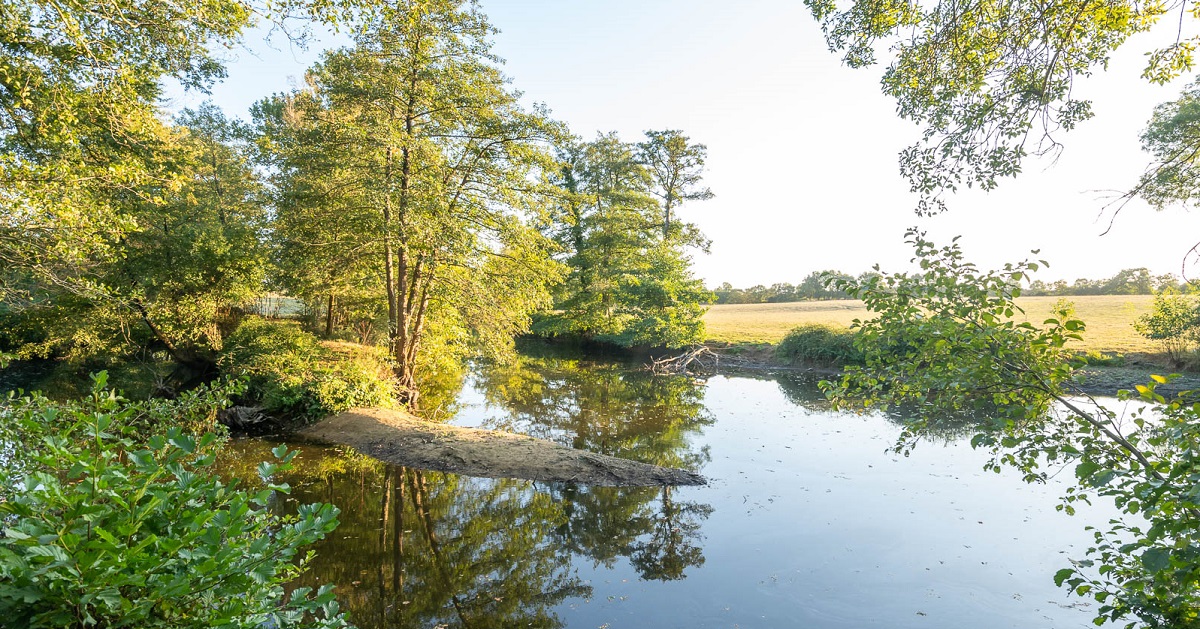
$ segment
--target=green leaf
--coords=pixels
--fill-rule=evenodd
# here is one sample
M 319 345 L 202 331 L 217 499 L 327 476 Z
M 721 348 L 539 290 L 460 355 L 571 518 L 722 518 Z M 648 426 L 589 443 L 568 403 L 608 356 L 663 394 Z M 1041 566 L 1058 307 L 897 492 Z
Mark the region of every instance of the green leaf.
M 1075 473 L 1077 478 L 1086 479 L 1093 475 L 1100 467 L 1099 463 L 1089 460 L 1082 460 L 1076 467 Z
M 1141 555 L 1140 560 L 1142 564 L 1151 574 L 1155 574 L 1165 569 L 1170 566 L 1171 558 L 1171 554 L 1168 549 L 1156 547 L 1147 550 Z
M 1075 574 L 1075 570 L 1070 568 L 1064 568 L 1056 572 L 1054 576 L 1054 582 L 1057 587 L 1061 587 L 1066 580 L 1070 578 Z

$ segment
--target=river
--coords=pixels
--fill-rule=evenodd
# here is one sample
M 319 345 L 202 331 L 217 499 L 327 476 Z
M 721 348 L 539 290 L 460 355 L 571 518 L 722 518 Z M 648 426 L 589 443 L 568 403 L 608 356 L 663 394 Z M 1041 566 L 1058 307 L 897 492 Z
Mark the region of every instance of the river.
M 364 629 L 517 627 L 942 628 L 1065 628 L 1090 626 L 1092 604 L 1055 587 L 1051 576 L 1083 553 L 1090 538 L 1083 526 L 1111 515 L 1098 507 L 1070 517 L 1054 509 L 1063 484 L 1025 485 L 1016 474 L 983 472 L 986 455 L 953 435 L 922 444 L 907 457 L 889 451 L 900 431 L 896 418 L 835 413 L 827 409 L 813 380 L 791 377 L 655 378 L 628 365 L 549 356 L 526 356 L 516 366 L 475 368 L 456 400 L 441 411 L 453 424 L 515 430 L 590 450 L 700 471 L 710 480 L 707 486 L 680 488 L 607 488 L 474 478 L 388 466 L 331 448 L 303 446 L 297 470 L 286 478 L 294 492 L 276 506 L 284 512 L 303 502 L 330 501 L 342 508 L 341 527 L 319 545 L 303 584 L 333 583 L 353 622 Z M 268 459 L 268 442 L 243 439 L 232 444 L 241 461 Z

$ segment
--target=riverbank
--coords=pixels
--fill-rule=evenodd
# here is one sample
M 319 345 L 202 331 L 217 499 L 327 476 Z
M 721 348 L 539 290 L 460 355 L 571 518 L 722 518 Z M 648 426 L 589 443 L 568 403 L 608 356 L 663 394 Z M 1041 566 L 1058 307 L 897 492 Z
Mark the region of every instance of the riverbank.
M 1200 372 L 1172 370 L 1165 365 L 1165 359 L 1162 355 L 1138 353 L 1122 357 L 1118 364 L 1088 364 L 1077 369 L 1080 379 L 1078 385 L 1082 392 L 1093 395 L 1115 395 L 1118 390 L 1132 390 L 1151 381 L 1151 375 L 1176 375 L 1170 383 L 1158 385 L 1157 390 L 1164 395 L 1173 395 L 1183 391 L 1200 389 Z M 777 354 L 778 345 L 769 343 L 743 343 L 709 342 L 704 345 L 720 357 L 718 363 L 721 369 L 733 371 L 801 372 L 832 376 L 839 375 L 842 365 L 782 361 Z
M 384 462 L 406 467 L 454 473 L 474 477 L 513 478 L 547 482 L 572 482 L 586 485 L 631 487 L 704 485 L 706 481 L 701 475 L 689 471 L 653 465 L 561 445 L 547 440 L 510 432 L 461 427 L 427 421 L 401 410 L 373 408 L 355 408 L 327 418 L 296 433 L 299 437 L 320 443 L 344 445 Z

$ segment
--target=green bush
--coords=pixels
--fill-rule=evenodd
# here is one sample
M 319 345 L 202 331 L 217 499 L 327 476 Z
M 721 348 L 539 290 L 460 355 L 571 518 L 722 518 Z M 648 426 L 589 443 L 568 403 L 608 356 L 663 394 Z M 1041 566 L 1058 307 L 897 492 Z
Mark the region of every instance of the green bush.
M 372 347 L 340 343 L 322 343 L 293 323 L 248 317 L 228 338 L 217 363 L 225 374 L 247 378 L 248 388 L 243 400 L 261 406 L 269 415 L 311 421 L 358 406 L 389 407 L 394 405 L 394 385 L 389 365 L 382 351 Z
M 807 364 L 829 366 L 838 366 L 850 364 L 862 364 L 864 355 L 854 344 L 856 333 L 850 330 L 817 324 L 807 324 L 795 328 L 788 333 L 775 349 L 776 359 L 787 364 Z
M 1125 365 L 1126 361 L 1124 356 L 1118 353 L 1107 353 L 1096 350 L 1090 350 L 1075 354 L 1071 360 L 1071 367 L 1078 368 L 1086 366 L 1099 367 L 1120 367 Z
M 1162 292 L 1155 295 L 1151 312 L 1139 317 L 1134 324 L 1135 329 L 1143 336 L 1149 339 L 1159 341 L 1168 358 L 1176 367 L 1183 366 L 1186 362 L 1191 348 L 1200 336 L 1200 312 L 1195 297 L 1174 292 Z
M 55 403 L 37 395 L 9 398 L 0 404 L 0 521 L 4 527 L 0 542 L 0 615 L 5 626 L 37 628 L 172 628 L 347 627 L 330 588 L 296 590 L 286 597 L 284 585 L 299 573 L 310 556 L 298 558 L 299 549 L 323 537 L 336 527 L 337 508 L 326 504 L 306 505 L 293 517 L 272 516 L 267 505 L 289 487 L 271 482 L 271 475 L 288 467 L 293 454 L 281 446 L 273 452 L 281 461 L 258 466 L 267 486 L 254 494 L 222 481 L 211 468 L 221 439 L 212 433 L 197 437 L 176 426 L 155 434 L 144 432 L 146 426 L 166 426 L 178 415 L 203 416 L 216 413 L 204 396 L 152 407 L 130 404 L 105 388 L 106 376 L 99 375 L 90 398 L 78 403 Z

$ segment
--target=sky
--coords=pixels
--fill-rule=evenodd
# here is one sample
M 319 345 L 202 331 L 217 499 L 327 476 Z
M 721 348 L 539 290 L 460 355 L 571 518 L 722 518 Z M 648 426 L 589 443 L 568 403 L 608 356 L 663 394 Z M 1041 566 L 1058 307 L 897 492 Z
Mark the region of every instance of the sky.
M 1061 138 L 1066 148 L 1057 161 L 1027 161 L 1024 173 L 989 192 L 969 191 L 949 198 L 950 211 L 934 217 L 918 217 L 913 211 L 917 201 L 898 171 L 897 152 L 918 139 L 920 128 L 895 116 L 895 103 L 880 93 L 881 68 L 852 70 L 826 49 L 819 27 L 799 0 L 481 0 L 482 8 L 499 30 L 493 50 L 506 60 L 503 70 L 528 103 L 543 103 L 578 135 L 587 138 L 615 129 L 625 141 L 639 141 L 645 130 L 678 129 L 709 148 L 704 180 L 716 197 L 682 206 L 680 216 L 697 224 L 712 241 L 711 254 L 695 253 L 693 270 L 712 288 L 726 281 L 737 287 L 799 282 L 810 272 L 831 269 L 858 274 L 879 263 L 885 270 L 904 270 L 913 252 L 903 240 L 906 228 L 919 227 L 940 244 L 958 235 L 967 257 L 988 269 L 1028 257 L 1035 248 L 1050 265 L 1036 276 L 1047 281 L 1108 278 L 1123 268 L 1148 267 L 1155 273 L 1179 273 L 1184 256 L 1200 239 L 1200 217 L 1180 207 L 1157 212 L 1136 200 L 1115 216 L 1104 208 L 1115 191 L 1131 188 L 1148 162 L 1137 139 L 1155 105 L 1175 97 L 1184 83 L 1155 87 L 1139 79 L 1146 52 L 1162 44 L 1161 32 L 1132 38 L 1113 58 L 1108 72 L 1077 81 L 1076 95 L 1094 100 L 1095 117 Z M 230 115 L 246 117 L 251 104 L 267 95 L 296 87 L 323 47 L 344 45 L 344 39 L 326 36 L 304 51 L 278 36 L 263 44 L 263 31 L 249 32 L 245 49 L 230 51 L 228 79 L 214 88 L 210 98 Z M 206 95 L 172 91 L 166 109 L 198 105 Z

